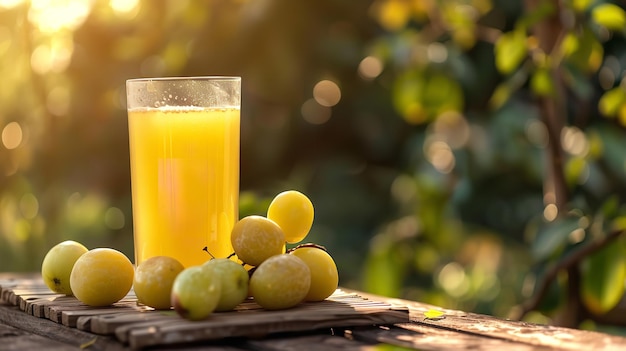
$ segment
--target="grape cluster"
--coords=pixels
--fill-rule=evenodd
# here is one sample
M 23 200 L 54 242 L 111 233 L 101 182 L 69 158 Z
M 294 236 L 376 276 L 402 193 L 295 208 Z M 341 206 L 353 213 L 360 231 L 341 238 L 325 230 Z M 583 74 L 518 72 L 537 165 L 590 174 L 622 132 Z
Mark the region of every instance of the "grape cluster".
M 314 217 L 314 207 L 306 195 L 294 190 L 279 193 L 271 202 L 268 208 L 266 217 L 256 216 L 244 217 L 234 228 L 231 239 L 235 253 L 243 262 L 254 266 L 250 280 L 250 294 L 259 305 L 266 309 L 283 309 L 292 307 L 303 301 L 321 301 L 330 296 L 338 287 L 338 274 L 335 262 L 322 246 L 311 244 L 302 244 L 285 252 L 285 243 L 296 244 L 304 240 L 311 229 Z M 282 246 L 273 246 L 272 251 L 269 255 L 263 250 L 254 250 L 251 262 L 239 253 L 252 246 L 267 248 L 269 243 L 280 242 Z M 280 230 L 264 231 L 265 222 L 273 223 Z M 243 221 L 246 225 L 240 233 L 238 227 Z M 261 236 L 258 232 L 264 232 Z
M 311 244 L 303 244 L 286 251 L 287 244 L 296 244 L 305 239 L 313 223 L 314 209 L 310 200 L 302 193 L 292 190 L 279 193 L 270 204 L 266 216 L 252 215 L 240 219 L 233 228 L 231 235 L 231 241 L 234 251 L 232 257 L 212 259 L 200 266 L 191 267 L 184 270 L 174 278 L 171 294 L 171 303 L 180 316 L 192 320 L 202 320 L 214 311 L 228 311 L 233 309 L 250 296 L 261 307 L 270 310 L 284 309 L 293 307 L 304 301 L 321 301 L 330 296 L 338 287 L 338 272 L 334 261 L 322 246 Z M 140 301 L 142 297 L 135 285 L 135 291 Z

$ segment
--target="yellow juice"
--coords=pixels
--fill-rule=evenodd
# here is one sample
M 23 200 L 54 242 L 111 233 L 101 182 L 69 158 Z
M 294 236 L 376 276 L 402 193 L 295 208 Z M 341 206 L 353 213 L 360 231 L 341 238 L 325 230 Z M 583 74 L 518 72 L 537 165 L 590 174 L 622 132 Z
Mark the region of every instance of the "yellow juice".
M 135 109 L 128 112 L 130 147 L 132 199 L 134 228 L 135 261 L 137 265 L 151 256 L 164 255 L 176 258 L 186 267 L 202 264 L 210 258 L 205 246 L 214 257 L 228 257 L 233 251 L 230 241 L 230 234 L 238 215 L 239 177 L 240 109 L 178 108 L 171 108 Z

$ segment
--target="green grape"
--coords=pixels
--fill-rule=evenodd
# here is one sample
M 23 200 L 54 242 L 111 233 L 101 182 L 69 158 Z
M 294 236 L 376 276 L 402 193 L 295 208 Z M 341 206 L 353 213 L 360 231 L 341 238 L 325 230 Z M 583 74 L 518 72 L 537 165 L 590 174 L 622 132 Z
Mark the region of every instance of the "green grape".
M 287 243 L 296 243 L 302 241 L 308 234 L 312 225 L 314 217 L 314 209 L 312 204 L 308 197 L 297 191 L 291 190 L 280 193 L 273 199 L 268 208 L 267 217 L 278 224 L 284 232 Z
M 137 266 L 134 277 L 133 288 L 139 302 L 156 309 L 169 309 L 171 306 L 171 292 L 173 283 L 175 278 L 184 268 L 182 264 L 174 258 L 167 256 L 155 256 L 144 261 Z
M 133 284 L 134 272 L 134 267 L 128 258 L 122 253 L 114 249 L 108 248 L 97 248 L 89 251 L 80 256 L 76 261 L 72 269 L 70 276 L 70 285 L 75 297 L 82 302 L 91 306 L 107 306 L 119 301 L 129 292 Z
M 325 299 L 334 293 L 338 286 L 338 271 L 335 263 L 332 257 L 322 248 L 311 245 L 298 247 L 289 253 L 302 259 L 307 265 L 311 272 L 311 285 L 304 301 L 320 301 Z
M 311 282 L 311 274 L 309 268 L 301 259 L 294 255 L 286 254 L 281 254 L 270 257 L 255 269 L 250 280 L 250 288 L 251 294 L 256 302 L 262 307 L 269 310 L 287 309 L 295 306 L 304 300 L 309 290 Z
M 203 265 L 205 269 L 213 269 L 220 278 L 221 282 L 221 291 L 220 298 L 216 307 L 216 311 L 229 311 L 233 309 L 247 298 L 248 294 L 249 274 L 243 266 L 229 259 L 223 258 L 219 258 L 210 260 Z
M 213 269 L 204 269 L 203 266 L 191 266 L 178 274 L 174 281 L 171 294 L 171 303 L 178 315 L 189 320 L 202 320 L 207 318 L 216 308 L 221 295 L 221 281 Z
M 256 215 L 252 215 L 243 218 L 236 223 L 231 234 L 231 243 L 237 257 L 243 262 L 249 265 L 256 266 L 260 265 L 263 261 L 272 256 L 285 252 L 285 237 L 283 232 L 277 224 L 270 220 L 264 217 Z

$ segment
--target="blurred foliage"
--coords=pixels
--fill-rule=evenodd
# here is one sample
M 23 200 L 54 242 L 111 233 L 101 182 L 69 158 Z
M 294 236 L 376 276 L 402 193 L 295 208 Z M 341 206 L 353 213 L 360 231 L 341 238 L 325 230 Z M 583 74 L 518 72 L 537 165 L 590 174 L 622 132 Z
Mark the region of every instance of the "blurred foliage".
M 548 269 L 587 244 L 606 238 L 608 232 L 626 229 L 626 87 L 623 73 L 626 66 L 625 12 L 616 2 L 597 0 L 534 1 L 476 0 L 386 0 L 360 1 L 216 0 L 210 1 L 0 0 L 0 132 L 0 271 L 37 271 L 45 252 L 58 241 L 74 238 L 89 247 L 104 246 L 116 247 L 132 257 L 132 223 L 124 82 L 129 78 L 155 76 L 238 75 L 243 77 L 240 216 L 264 213 L 272 196 L 290 187 L 308 193 L 316 208 L 316 219 L 308 240 L 326 246 L 337 262 L 342 286 L 506 317 L 531 298 Z M 599 315 L 609 312 L 623 296 L 626 271 L 624 239 L 618 239 L 582 260 L 580 293 L 587 309 Z M 564 156 L 563 172 L 569 194 L 567 209 L 556 207 L 551 190 L 546 186 L 549 130 L 542 115 L 542 101 L 562 102 L 564 126 L 557 134 Z M 525 315 L 528 320 L 548 323 L 564 307 L 567 284 L 560 273 L 539 304 Z M 536 27 L 556 16 L 562 26 L 552 52 L 543 51 L 544 37 L 533 34 Z M 590 318 L 579 327 L 600 328 Z

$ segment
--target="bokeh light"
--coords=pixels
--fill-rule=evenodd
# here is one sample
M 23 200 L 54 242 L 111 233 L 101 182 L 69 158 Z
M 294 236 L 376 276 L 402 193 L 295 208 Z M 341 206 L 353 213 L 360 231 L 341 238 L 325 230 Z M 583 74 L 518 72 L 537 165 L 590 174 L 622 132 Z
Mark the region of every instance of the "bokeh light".
M 29 21 L 39 29 L 42 33 L 50 33 L 59 31 L 64 29 L 73 30 L 81 26 L 90 13 L 93 1 L 89 0 L 31 0 L 28 16 Z
M 460 297 L 466 294 L 470 288 L 470 283 L 462 265 L 456 262 L 450 262 L 443 267 L 439 272 L 437 276 L 437 280 L 441 287 L 450 295 L 456 297 Z
M 22 143 L 23 137 L 23 132 L 21 127 L 19 123 L 15 122 L 10 122 L 3 128 L 2 135 L 2 143 L 4 147 L 10 150 L 18 147 Z
M 73 53 L 73 46 L 70 38 L 59 38 L 50 45 L 43 44 L 36 47 L 33 51 L 30 62 L 33 72 L 42 75 L 53 72 L 62 72 L 68 67 Z
M 544 209 L 543 215 L 546 220 L 550 222 L 555 220 L 557 218 L 559 210 L 556 204 L 551 203 L 547 205 L 546 205 Z
M 382 72 L 383 68 L 383 63 L 379 58 L 372 56 L 366 56 L 359 64 L 358 69 L 358 73 L 361 78 L 365 80 L 372 80 L 379 76 Z
M 576 156 L 585 156 L 589 151 L 590 146 L 588 141 L 585 135 L 579 128 L 573 126 L 571 127 L 567 127 L 562 130 L 561 137 L 561 143 L 564 150 L 570 154 Z
M 118 16 L 122 16 L 129 19 L 135 16 L 139 10 L 140 6 L 139 5 L 139 0 L 110 0 L 109 5 L 114 11 Z
M 547 129 L 544 123 L 537 119 L 533 119 L 526 123 L 526 127 L 525 129 L 526 135 L 529 141 L 534 145 L 541 148 L 545 148 L 548 143 L 548 138 Z
M 19 207 L 23 217 L 27 219 L 34 219 L 38 215 L 39 209 L 39 203 L 37 198 L 31 193 L 25 193 L 21 198 L 19 203 Z
M 336 105 L 340 101 L 341 97 L 341 91 L 339 87 L 335 82 L 328 80 L 322 80 L 315 85 L 313 89 L 313 96 L 316 102 L 322 106 L 331 107 Z
M 324 124 L 331 118 L 332 112 L 330 107 L 324 106 L 319 104 L 315 99 L 311 98 L 304 102 L 301 108 L 301 113 L 304 120 L 311 124 L 318 125 Z
M 425 155 L 427 159 L 433 166 L 436 169 L 440 172 L 445 174 L 449 173 L 454 169 L 456 162 L 455 157 L 449 144 L 443 141 L 439 140 L 432 140 L 432 137 L 430 141 L 429 139 L 425 144 Z
M 104 221 L 106 226 L 111 229 L 114 230 L 122 229 L 125 225 L 125 216 L 123 212 L 119 208 L 115 207 L 109 207 L 106 211 L 104 215 Z

